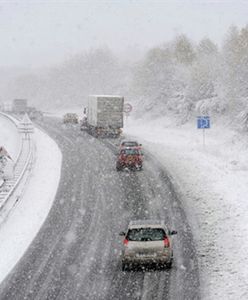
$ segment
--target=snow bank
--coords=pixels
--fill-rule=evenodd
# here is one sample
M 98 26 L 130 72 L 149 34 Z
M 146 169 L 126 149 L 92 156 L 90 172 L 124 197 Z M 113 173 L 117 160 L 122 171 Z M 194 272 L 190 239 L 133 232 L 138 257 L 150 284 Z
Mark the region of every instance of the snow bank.
M 13 159 L 14 161 L 16 160 L 20 150 L 21 145 L 21 141 L 20 136 L 18 132 L 18 130 L 14 123 L 13 123 L 8 119 L 7 118 L 0 115 L 0 146 L 4 146 L 5 148 Z
M 159 120 L 151 122 L 136 122 L 129 120 L 125 133 L 136 137 L 144 144 L 144 148 L 155 154 L 171 175 L 174 184 L 179 193 L 195 238 L 198 255 L 201 280 L 202 299 L 248 299 L 248 272 L 246 267 L 248 263 L 248 237 L 248 161 L 246 137 L 231 130 L 216 124 L 206 132 L 206 147 L 203 146 L 202 131 L 197 129 L 195 124 L 189 124 L 174 128 L 163 120 Z
M 36 235 L 47 216 L 52 205 L 56 193 L 60 178 L 62 155 L 57 145 L 48 135 L 37 129 L 35 129 L 34 138 L 36 146 L 36 159 L 34 167 L 31 177 L 22 198 L 18 203 L 5 222 L 0 228 L 0 282 L 1 282 L 22 256 Z M 10 130 L 9 136 L 12 140 L 12 131 Z M 1 131 L 1 137 L 3 136 Z

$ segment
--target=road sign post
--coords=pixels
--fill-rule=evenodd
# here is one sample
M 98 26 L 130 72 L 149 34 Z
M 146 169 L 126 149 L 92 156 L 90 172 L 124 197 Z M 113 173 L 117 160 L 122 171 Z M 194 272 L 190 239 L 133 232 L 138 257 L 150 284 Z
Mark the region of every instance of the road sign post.
M 123 113 L 124 111 L 126 119 L 126 123 L 127 125 L 127 121 L 131 111 L 132 111 L 132 105 L 128 103 L 125 103 L 123 109 Z
M 205 148 L 205 129 L 210 129 L 210 117 L 208 116 L 198 116 L 197 119 L 197 128 L 199 129 L 203 129 L 203 145 Z

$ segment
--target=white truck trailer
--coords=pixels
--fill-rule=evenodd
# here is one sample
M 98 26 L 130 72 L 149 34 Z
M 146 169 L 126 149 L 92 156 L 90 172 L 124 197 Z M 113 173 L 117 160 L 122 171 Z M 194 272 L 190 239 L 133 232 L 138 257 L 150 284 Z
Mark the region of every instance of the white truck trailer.
M 119 137 L 122 131 L 123 125 L 123 113 L 124 97 L 120 96 L 112 95 L 90 95 L 88 101 L 88 106 L 86 111 L 86 115 L 83 120 L 81 126 L 81 130 L 85 130 L 94 136 L 99 137 Z

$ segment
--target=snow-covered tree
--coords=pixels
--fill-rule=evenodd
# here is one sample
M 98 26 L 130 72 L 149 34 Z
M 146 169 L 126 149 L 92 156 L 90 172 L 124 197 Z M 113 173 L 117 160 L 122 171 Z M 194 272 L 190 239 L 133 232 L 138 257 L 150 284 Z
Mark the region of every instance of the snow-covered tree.
M 63 107 L 75 105 L 85 105 L 88 94 L 106 94 L 125 94 L 127 87 L 126 73 L 128 72 L 128 68 L 124 68 L 109 49 L 104 48 L 102 49 L 93 49 L 79 54 L 58 65 L 42 70 L 36 70 L 31 73 L 25 75 L 21 75 L 13 79 L 6 88 L 5 94 L 11 99 L 22 97 L 28 99 L 29 104 L 35 105 L 39 104 L 45 107 Z
M 150 50 L 147 54 L 144 60 L 137 65 L 135 70 L 133 84 L 133 92 L 140 98 L 139 105 L 147 111 L 153 108 L 157 108 L 161 110 L 160 111 L 164 109 L 173 92 L 174 65 L 171 50 L 167 47 L 161 48 L 157 47 Z
M 190 40 L 184 35 L 181 35 L 176 38 L 174 48 L 175 46 L 174 52 L 177 62 L 188 65 L 188 64 L 192 64 L 195 58 L 195 52 L 192 44 Z
M 225 90 L 226 94 L 226 98 L 228 103 L 228 107 L 231 114 L 239 119 L 239 116 L 241 116 L 240 112 L 246 109 L 248 100 L 248 80 L 247 82 L 248 74 L 248 27 L 243 28 L 239 31 L 236 27 L 232 26 L 229 30 L 228 34 L 225 41 L 223 48 L 223 59 L 224 63 L 223 68 L 223 86 Z
M 196 52 L 197 50 L 197 56 L 210 56 L 217 55 L 218 53 L 218 49 L 217 45 L 212 42 L 209 38 L 205 38 L 200 41 L 198 46 L 197 47 Z
M 187 93 L 188 102 L 192 101 L 192 105 L 200 114 L 206 114 L 212 112 L 219 112 L 224 110 L 223 103 L 222 94 L 220 91 L 221 84 L 220 83 L 220 58 L 217 47 L 210 39 L 204 38 L 197 47 L 197 55 L 191 70 L 191 79 Z

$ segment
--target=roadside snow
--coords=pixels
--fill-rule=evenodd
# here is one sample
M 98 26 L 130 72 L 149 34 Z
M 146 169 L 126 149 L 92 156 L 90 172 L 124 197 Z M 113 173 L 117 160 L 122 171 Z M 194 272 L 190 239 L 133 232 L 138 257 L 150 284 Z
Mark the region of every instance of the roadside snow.
M 203 146 L 202 131 L 197 129 L 195 124 L 188 124 L 174 128 L 162 119 L 148 122 L 128 120 L 128 125 L 125 131 L 128 135 L 137 137 L 144 147 L 157 156 L 161 162 L 169 172 L 175 186 L 178 190 L 195 238 L 198 255 L 201 280 L 202 299 L 248 299 L 248 272 L 246 267 L 248 263 L 248 198 L 248 148 L 245 137 L 214 123 L 212 128 L 206 131 L 206 147 Z
M 0 282 L 4 279 L 22 256 L 27 248 L 35 237 L 47 216 L 54 200 L 60 178 L 61 165 L 62 155 L 57 145 L 48 135 L 35 128 L 34 139 L 36 146 L 36 161 L 29 181 L 22 198 L 17 204 L 5 222 L 0 226 Z M 10 125 L 5 124 L 7 135 L 1 128 L 0 135 L 0 141 L 4 141 L 8 150 L 14 155 L 13 145 L 16 145 L 18 138 Z
M 20 136 L 18 132 L 18 130 L 14 123 L 13 123 L 5 117 L 4 117 L 0 115 L 0 146 L 4 146 L 5 148 L 13 159 L 14 161 L 16 160 L 20 150 L 21 143 Z

